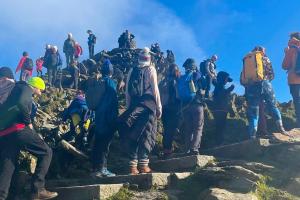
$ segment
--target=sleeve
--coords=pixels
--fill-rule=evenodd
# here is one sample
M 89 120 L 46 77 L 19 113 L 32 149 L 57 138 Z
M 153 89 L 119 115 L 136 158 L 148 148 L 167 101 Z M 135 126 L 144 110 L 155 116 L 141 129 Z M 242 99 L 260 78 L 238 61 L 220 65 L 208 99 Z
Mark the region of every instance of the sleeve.
M 20 100 L 18 106 L 20 110 L 22 120 L 25 125 L 27 125 L 31 124 L 31 120 L 32 102 L 33 102 L 32 97 L 32 92 L 29 92 L 27 89 L 23 89 L 23 91 L 21 91 Z
M 22 67 L 25 61 L 26 57 L 22 57 L 19 62 L 18 64 L 15 72 L 17 73 L 20 69 L 21 70 Z
M 126 93 L 125 91 L 126 99 L 126 107 L 129 108 L 131 99 L 129 93 L 128 89 L 128 85 L 133 68 L 132 70 L 132 67 L 128 73 L 127 79 L 126 82 Z
M 156 70 L 152 65 L 150 68 L 150 74 L 149 78 L 151 87 L 152 88 L 152 92 L 156 102 L 157 107 L 156 109 L 159 115 L 161 115 L 162 111 L 162 107 L 161 103 L 160 94 L 158 86 L 157 74 Z

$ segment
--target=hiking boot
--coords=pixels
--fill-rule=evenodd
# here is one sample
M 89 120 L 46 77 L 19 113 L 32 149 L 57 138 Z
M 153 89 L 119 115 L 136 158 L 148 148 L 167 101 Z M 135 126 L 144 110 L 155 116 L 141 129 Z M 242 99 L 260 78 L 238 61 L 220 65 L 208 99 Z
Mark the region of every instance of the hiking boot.
M 277 128 L 279 129 L 280 133 L 284 135 L 288 135 L 288 134 L 284 127 L 283 128 L 283 124 L 281 120 L 280 120 L 276 122 Z
M 195 156 L 199 155 L 199 151 L 191 150 L 187 152 L 186 155 L 186 156 L 190 156 L 197 155 Z
M 152 172 L 151 168 L 147 165 L 143 165 L 139 167 L 139 172 L 142 173 L 151 173 Z
M 39 191 L 40 192 L 34 193 L 31 195 L 31 200 L 45 200 L 54 198 L 58 196 L 58 193 L 56 192 L 52 192 L 45 190 L 47 189 L 43 189 Z
M 95 178 L 109 177 L 113 177 L 117 175 L 111 172 L 105 168 L 103 169 L 92 173 L 91 176 Z
M 139 173 L 139 169 L 138 171 L 137 166 L 130 166 L 130 175 L 138 175 Z

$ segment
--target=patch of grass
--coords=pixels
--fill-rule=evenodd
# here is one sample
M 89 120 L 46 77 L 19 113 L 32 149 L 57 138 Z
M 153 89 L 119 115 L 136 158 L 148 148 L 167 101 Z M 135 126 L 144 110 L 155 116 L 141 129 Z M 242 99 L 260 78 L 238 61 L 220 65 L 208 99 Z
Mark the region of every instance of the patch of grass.
M 121 188 L 119 192 L 107 199 L 108 200 L 129 200 L 133 197 L 133 193 L 126 188 Z
M 262 177 L 257 183 L 255 194 L 258 198 L 258 200 L 298 200 L 300 199 L 288 193 L 277 189 L 269 186 L 268 187 L 267 183 L 270 179 L 267 177 Z

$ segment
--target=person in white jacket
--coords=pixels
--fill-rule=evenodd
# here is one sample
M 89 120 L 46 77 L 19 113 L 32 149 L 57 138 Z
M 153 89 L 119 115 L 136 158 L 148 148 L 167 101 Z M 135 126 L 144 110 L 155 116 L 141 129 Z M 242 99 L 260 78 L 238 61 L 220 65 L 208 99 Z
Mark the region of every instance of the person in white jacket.
M 151 172 L 149 165 L 149 154 L 154 146 L 155 144 L 157 125 L 157 119 L 161 118 L 162 108 L 158 86 L 157 75 L 156 69 L 151 63 L 151 53 L 149 48 L 146 47 L 139 52 L 138 64 L 131 69 L 128 74 L 126 88 L 126 103 L 127 109 L 120 117 L 120 126 L 119 131 L 121 136 L 124 140 L 124 144 L 126 145 L 129 159 L 130 174 L 147 173 Z

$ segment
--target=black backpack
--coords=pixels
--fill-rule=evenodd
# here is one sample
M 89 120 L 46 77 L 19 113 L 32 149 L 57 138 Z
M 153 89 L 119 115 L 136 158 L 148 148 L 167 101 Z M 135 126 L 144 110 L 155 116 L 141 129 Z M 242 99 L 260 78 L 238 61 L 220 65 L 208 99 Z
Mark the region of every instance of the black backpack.
M 131 75 L 128 84 L 128 92 L 131 97 L 141 97 L 143 95 L 142 92 L 142 87 L 143 75 L 145 68 L 134 67 L 131 73 Z
M 206 64 L 209 60 L 208 59 L 203 61 L 200 63 L 200 72 L 202 76 L 203 76 L 207 75 L 206 66 Z
M 23 69 L 31 71 L 33 68 L 33 60 L 30 58 L 26 58 L 26 59 L 23 64 Z

